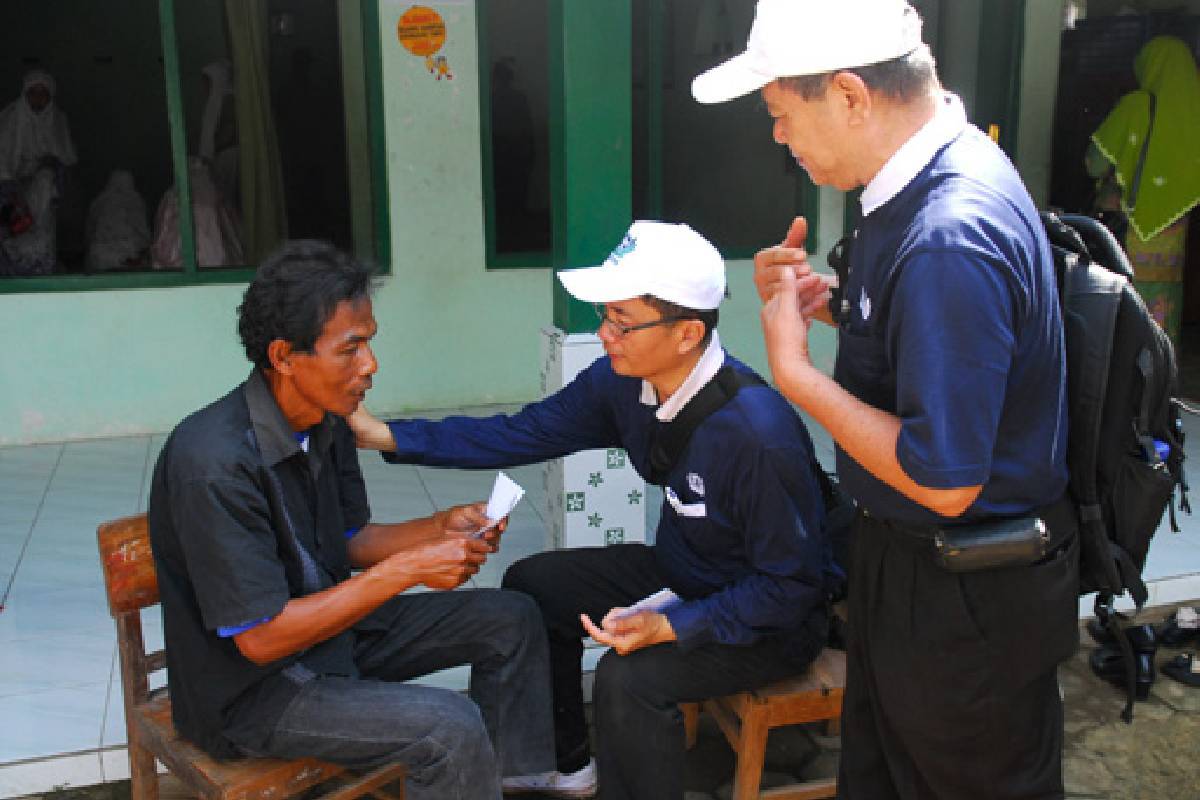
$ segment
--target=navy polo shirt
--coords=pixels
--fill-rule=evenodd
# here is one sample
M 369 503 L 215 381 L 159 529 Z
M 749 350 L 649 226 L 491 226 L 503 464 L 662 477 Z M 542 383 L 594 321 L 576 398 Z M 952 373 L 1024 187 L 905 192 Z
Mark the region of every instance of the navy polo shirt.
M 924 487 L 943 488 L 983 485 L 982 492 L 962 520 L 1018 514 L 1057 500 L 1066 489 L 1066 392 L 1064 346 L 1052 257 L 1037 210 L 1005 154 L 975 128 L 969 126 L 942 148 L 905 188 L 866 217 L 850 246 L 849 319 L 840 326 L 835 379 L 856 397 L 900 418 L 902 426 L 895 454 L 908 475 Z M 872 476 L 839 448 L 838 468 L 843 487 L 864 507 L 878 516 L 918 523 L 937 523 L 940 518 Z

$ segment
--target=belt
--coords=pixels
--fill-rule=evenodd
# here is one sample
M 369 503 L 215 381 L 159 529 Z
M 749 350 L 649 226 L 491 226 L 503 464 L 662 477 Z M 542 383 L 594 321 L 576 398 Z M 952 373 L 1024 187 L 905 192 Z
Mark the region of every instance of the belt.
M 1010 516 L 992 515 L 961 523 L 952 523 L 942 526 L 917 523 L 879 516 L 860 506 L 858 512 L 861 517 L 892 532 L 903 534 L 896 541 L 933 554 L 935 546 L 934 541 L 940 530 L 991 522 L 1007 518 L 1034 516 L 1042 518 L 1050 537 L 1050 544 L 1043 561 L 1051 559 L 1070 545 L 1078 527 L 1077 509 L 1069 495 L 1064 494 L 1059 500 L 1032 510 L 1026 514 Z

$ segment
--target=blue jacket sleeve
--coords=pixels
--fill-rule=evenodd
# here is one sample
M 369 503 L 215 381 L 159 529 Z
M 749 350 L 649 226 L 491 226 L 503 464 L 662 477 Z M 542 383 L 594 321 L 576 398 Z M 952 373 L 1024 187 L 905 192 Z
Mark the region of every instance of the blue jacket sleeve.
M 583 371 L 562 390 L 540 401 L 528 405 L 513 415 L 498 415 L 482 418 L 455 416 L 436 421 L 421 419 L 389 421 L 389 425 L 396 443 L 396 450 L 382 454 L 387 462 L 467 468 L 496 468 L 535 463 L 587 449 L 621 446 L 613 405 L 617 381 L 606 358 L 601 358 Z
M 819 488 L 809 468 L 810 455 L 797 448 L 761 450 L 747 457 L 744 467 L 728 471 L 732 482 L 721 493 L 731 506 L 728 512 L 744 534 L 746 573 L 707 597 L 683 603 L 666 612 L 681 647 L 686 649 L 712 642 L 731 645 L 748 645 L 765 635 L 798 629 L 813 612 L 823 613 L 827 598 L 826 582 L 831 550 L 824 531 L 824 504 Z

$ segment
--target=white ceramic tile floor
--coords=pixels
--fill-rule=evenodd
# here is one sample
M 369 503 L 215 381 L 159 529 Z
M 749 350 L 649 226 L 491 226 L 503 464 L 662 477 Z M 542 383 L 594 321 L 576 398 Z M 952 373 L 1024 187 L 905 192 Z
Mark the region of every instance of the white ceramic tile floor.
M 32 793 L 63 785 L 84 785 L 126 777 L 124 720 L 112 622 L 107 612 L 94 537 L 98 522 L 145 509 L 151 470 L 165 437 L 160 434 L 0 449 L 0 603 L 0 713 L 0 798 Z M 493 471 L 474 472 L 385 464 L 376 456 L 364 453 L 362 463 L 375 518 L 386 521 L 425 515 L 445 505 L 485 498 L 491 484 Z M 1147 576 L 1162 579 L 1152 586 L 1152 602 L 1176 602 L 1200 596 L 1200 518 L 1180 517 L 1184 532 L 1177 536 L 1160 530 L 1147 560 Z M 545 492 L 539 465 L 506 470 L 527 489 L 527 497 L 514 513 L 502 549 L 470 583 L 474 588 L 496 587 L 509 563 L 547 548 L 549 538 L 542 512 Z M 424 682 L 455 688 L 466 686 L 468 670 L 460 668 L 428 676 Z M 161 618 L 155 609 L 143 614 L 148 647 L 162 646 Z M 810 425 L 819 458 L 830 467 L 833 447 L 824 431 Z M 647 529 L 652 532 L 658 521 L 661 493 L 652 486 L 647 505 Z M 1188 419 L 1193 464 L 1200 463 L 1200 425 Z M 601 651 L 589 650 L 585 666 L 593 666 Z
M 0 718 L 6 722 L 0 734 L 0 798 L 64 785 L 83 785 L 127 777 L 123 708 L 112 621 L 108 615 L 94 536 L 98 522 L 145 510 L 152 468 L 166 436 L 152 435 L 0 449 L 0 599 L 5 605 L 0 614 Z M 362 463 L 376 520 L 395 520 L 425 515 L 447 505 L 486 498 L 494 474 L 490 471 L 471 472 L 386 464 L 374 454 L 363 454 Z M 549 540 L 539 507 L 545 495 L 539 466 L 508 470 L 528 490 L 527 498 L 514 513 L 502 549 L 468 585 L 476 588 L 497 586 L 509 563 L 546 548 Z M 467 685 L 466 667 L 429 675 L 422 682 L 459 689 Z M 156 609 L 143 613 L 147 647 L 162 646 L 161 618 Z

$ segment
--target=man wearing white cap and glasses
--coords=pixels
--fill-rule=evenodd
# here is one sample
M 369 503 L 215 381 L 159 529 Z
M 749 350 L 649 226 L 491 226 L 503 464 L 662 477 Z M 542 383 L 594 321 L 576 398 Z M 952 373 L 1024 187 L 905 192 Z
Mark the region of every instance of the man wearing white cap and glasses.
M 806 224 L 797 218 L 780 246 L 764 249 L 755 258 L 755 281 L 764 302 L 762 318 L 771 369 L 781 391 L 828 429 L 836 443 L 841 485 L 859 504 L 849 569 L 848 674 L 843 716 L 839 796 L 861 799 L 1060 798 L 1063 719 L 1055 667 L 1077 647 L 1075 516 L 1063 498 L 1067 481 L 1064 352 L 1052 261 L 1038 212 L 1010 162 L 986 136 L 968 124 L 959 99 L 942 91 L 916 12 L 902 0 L 760 0 L 746 52 L 695 78 L 692 94 L 702 103 L 715 103 L 760 90 L 778 143 L 785 145 L 816 183 L 849 190 L 863 185 L 861 227 L 835 249 L 839 281 L 813 272 L 804 249 Z M 833 379 L 813 367 L 806 332 L 814 318 L 839 325 L 839 346 Z M 1005 529 L 1021 547 L 999 554 L 994 546 Z M 1039 519 L 1051 535 L 1048 552 L 1036 548 Z M 940 536 L 959 552 L 939 559 L 934 544 Z
M 536 791 L 560 797 L 589 797 L 598 790 L 601 798 L 683 799 L 684 732 L 677 704 L 753 688 L 803 670 L 826 641 L 829 596 L 838 579 L 824 527 L 824 506 L 810 438 L 801 420 L 779 394 L 722 349 L 715 327 L 725 288 L 724 260 L 712 245 L 686 225 L 638 221 L 601 266 L 559 272 L 559 279 L 575 298 L 598 304 L 600 337 L 606 352 L 559 392 L 510 416 L 379 422 L 363 412 L 350 418 L 361 446 L 379 448 L 390 462 L 489 469 L 537 462 L 592 448 L 623 447 L 639 475 L 664 487 L 665 500 L 654 546 L 632 544 L 541 553 L 513 564 L 502 586 L 530 593 L 541 607 L 550 642 L 558 769 L 552 773 L 504 781 L 506 791 Z M 582 637 L 586 634 L 613 648 L 601 659 L 594 678 L 595 761 L 591 759 L 581 688 Z M 623 615 L 620 611 L 666 587 L 678 597 L 658 610 Z

